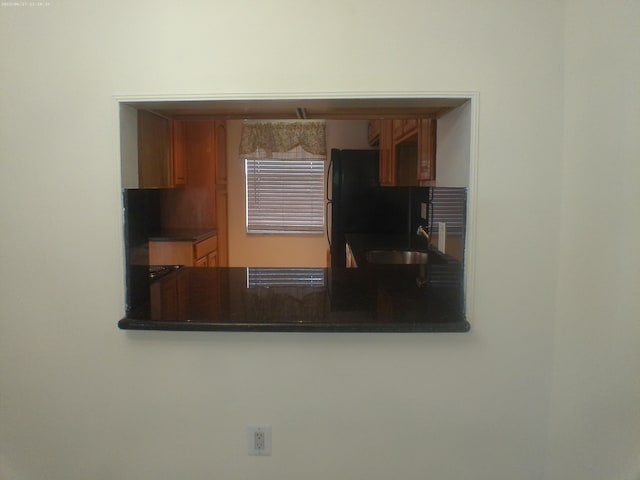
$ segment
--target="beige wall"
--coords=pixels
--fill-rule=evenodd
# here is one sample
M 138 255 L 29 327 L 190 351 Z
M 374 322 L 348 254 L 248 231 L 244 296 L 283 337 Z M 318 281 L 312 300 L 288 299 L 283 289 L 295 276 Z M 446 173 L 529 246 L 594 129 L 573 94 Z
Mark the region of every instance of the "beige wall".
M 325 234 L 315 235 L 271 235 L 247 234 L 245 223 L 245 182 L 244 163 L 237 155 L 241 132 L 241 121 L 228 121 L 228 183 L 229 193 L 228 197 L 229 221 L 229 261 L 231 266 L 284 267 L 290 266 L 309 267 L 323 267 L 327 265 L 327 252 L 328 246 Z M 333 148 L 370 148 L 367 144 L 367 121 L 327 121 L 327 140 L 328 152 Z
M 471 134 L 472 121 L 471 114 L 471 102 L 467 102 L 461 106 L 447 113 L 438 119 L 437 128 L 436 187 L 469 187 L 469 177 Z
M 46 7 L 1 7 L 0 169 L 0 476 L 4 479 L 127 479 L 186 478 L 304 479 L 565 480 L 635 479 L 639 476 L 640 412 L 638 305 L 638 176 L 637 2 L 581 0 L 560 1 L 444 0 L 374 2 L 370 0 L 194 2 L 52 2 Z M 479 91 L 476 211 L 474 299 L 468 311 L 473 330 L 466 334 L 301 334 L 126 332 L 115 327 L 124 310 L 122 223 L 117 106 L 113 95 L 277 96 L 337 93 L 366 96 L 372 92 L 446 92 Z M 246 456 L 245 426 L 253 422 L 273 425 L 273 456 L 266 458 Z M 594 249 L 593 233 L 604 225 L 614 233 L 611 247 Z M 625 215 L 609 214 L 621 205 Z
M 640 221 L 640 88 L 640 1 L 611 3 L 572 1 L 567 4 L 565 32 L 564 162 L 562 166 L 562 223 L 558 251 L 560 260 L 558 277 L 552 400 L 548 479 L 640 479 Z M 590 245 L 588 241 L 594 230 L 602 233 L 603 242 Z

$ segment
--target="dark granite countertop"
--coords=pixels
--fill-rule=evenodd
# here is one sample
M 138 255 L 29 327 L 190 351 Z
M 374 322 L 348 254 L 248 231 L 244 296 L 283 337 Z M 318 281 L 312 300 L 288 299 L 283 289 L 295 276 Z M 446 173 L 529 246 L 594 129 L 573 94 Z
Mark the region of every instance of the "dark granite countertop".
M 137 281 L 144 281 L 143 290 L 150 292 L 147 302 L 132 309 L 119 323 L 121 329 L 222 331 L 339 332 L 466 332 L 470 327 L 464 316 L 463 267 L 457 260 L 430 249 L 428 265 L 372 265 L 364 260 L 364 251 L 374 249 L 411 249 L 425 251 L 429 248 L 425 239 L 394 235 L 352 235 L 346 237 L 360 268 L 200 268 L 188 267 L 176 268 L 153 281 L 142 275 Z
M 217 230 L 213 229 L 164 229 L 149 235 L 149 241 L 184 241 L 199 242 L 217 234 Z
M 119 328 L 126 329 L 161 330 L 333 332 L 462 332 L 470 330 L 464 316 L 461 290 L 458 285 L 438 281 L 438 269 L 427 268 L 427 276 L 436 275 L 433 282 L 420 288 L 415 281 L 419 271 L 413 265 L 402 268 L 310 269 L 181 268 L 150 284 L 150 301 L 131 312 L 119 322 Z

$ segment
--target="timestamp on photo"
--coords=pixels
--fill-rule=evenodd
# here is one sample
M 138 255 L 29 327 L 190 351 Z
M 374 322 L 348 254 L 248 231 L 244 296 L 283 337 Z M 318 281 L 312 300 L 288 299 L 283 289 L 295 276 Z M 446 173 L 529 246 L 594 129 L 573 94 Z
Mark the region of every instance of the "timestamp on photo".
M 30 8 L 35 7 L 47 7 L 51 6 L 51 2 L 45 1 L 0 1 L 0 7 L 11 7 L 18 8 L 22 7 L 22 8 L 26 7 Z

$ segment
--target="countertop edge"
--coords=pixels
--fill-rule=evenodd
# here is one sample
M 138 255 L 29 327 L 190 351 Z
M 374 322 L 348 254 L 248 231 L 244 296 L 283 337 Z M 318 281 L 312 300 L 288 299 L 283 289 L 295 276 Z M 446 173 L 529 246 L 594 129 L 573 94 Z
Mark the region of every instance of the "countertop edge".
M 398 323 L 394 322 L 384 323 L 352 323 L 346 322 L 338 324 L 326 323 L 248 323 L 214 322 L 192 322 L 188 321 L 170 322 L 131 319 L 125 317 L 118 322 L 118 327 L 123 330 L 189 331 L 267 332 L 314 332 L 337 333 L 464 333 L 470 331 L 470 324 L 465 320 L 440 323 Z

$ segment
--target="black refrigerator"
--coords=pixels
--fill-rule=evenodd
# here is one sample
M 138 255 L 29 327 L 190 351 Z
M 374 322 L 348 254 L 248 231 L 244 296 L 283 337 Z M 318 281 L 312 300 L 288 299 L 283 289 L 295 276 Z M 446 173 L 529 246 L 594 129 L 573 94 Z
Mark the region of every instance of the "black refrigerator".
M 327 236 L 331 248 L 331 267 L 346 267 L 345 249 L 345 236 L 351 233 L 368 234 L 409 234 L 411 226 L 411 187 L 379 187 L 379 150 L 346 150 L 332 149 L 327 182 L 331 181 L 331 190 L 327 184 L 327 216 L 331 218 L 330 233 L 328 225 Z

